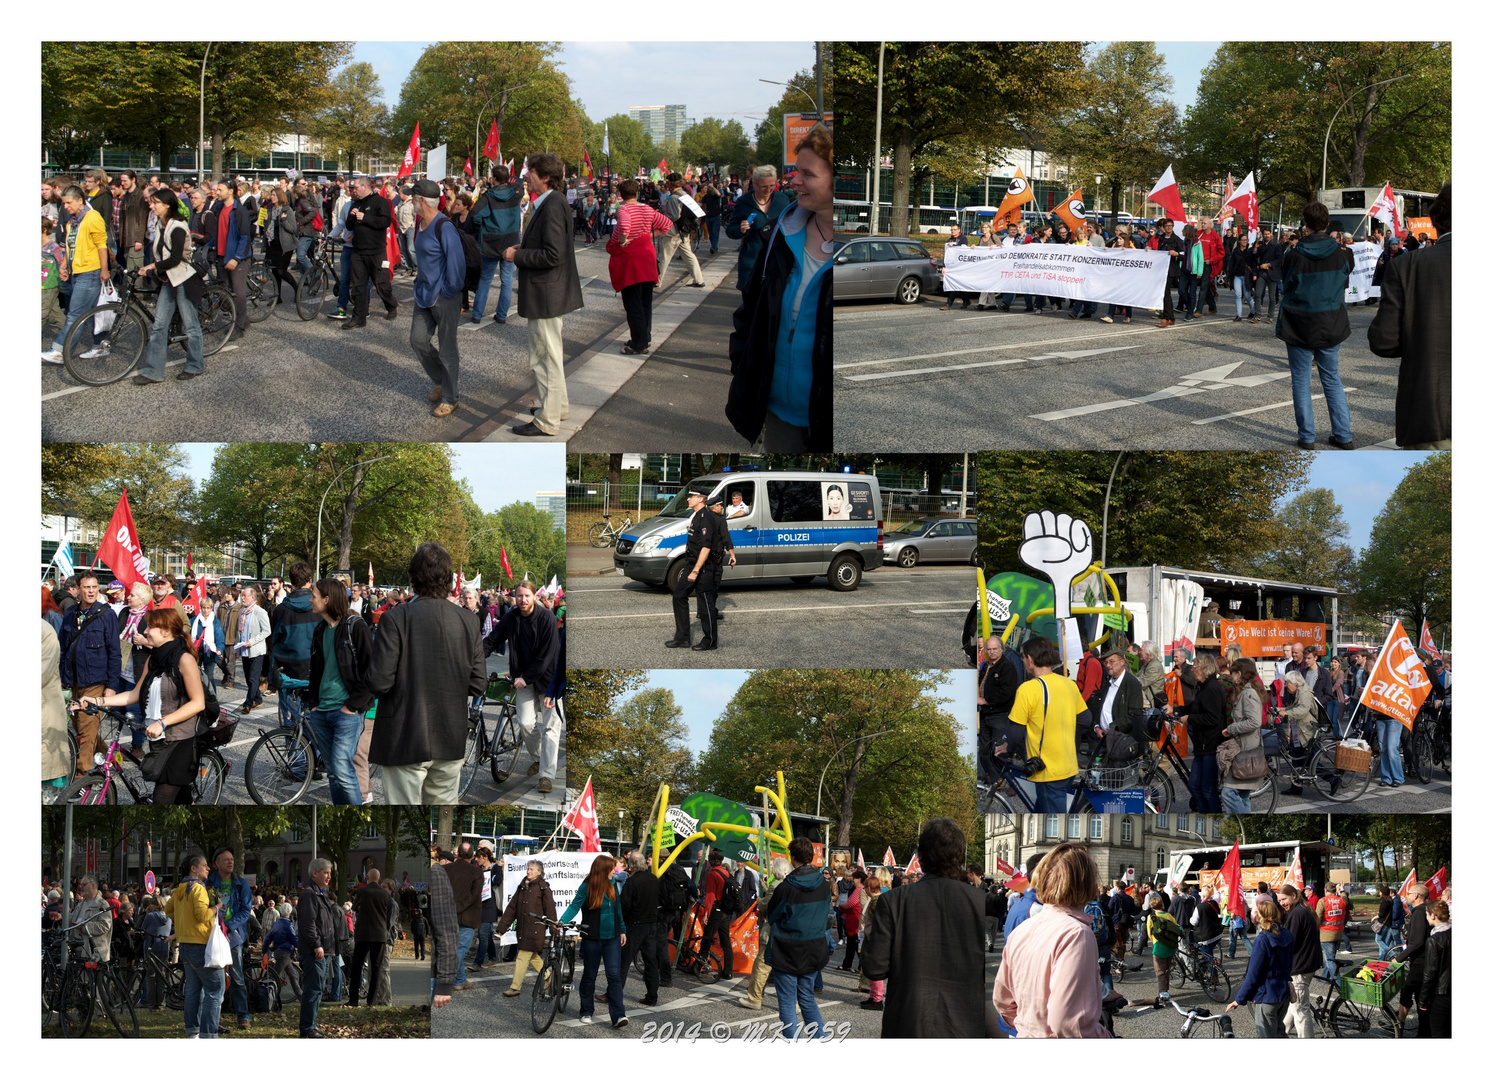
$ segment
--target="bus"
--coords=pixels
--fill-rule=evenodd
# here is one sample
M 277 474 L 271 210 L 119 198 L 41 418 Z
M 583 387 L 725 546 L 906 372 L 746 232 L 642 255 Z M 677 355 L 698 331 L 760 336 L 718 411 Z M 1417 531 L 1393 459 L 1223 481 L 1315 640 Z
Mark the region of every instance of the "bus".
M 1327 841 L 1286 840 L 1271 842 L 1239 845 L 1241 864 L 1241 882 L 1246 902 L 1252 911 L 1258 885 L 1263 882 L 1276 894 L 1286 881 L 1292 867 L 1299 855 L 1303 882 L 1312 885 L 1320 893 L 1322 884 L 1335 880 L 1346 885 L 1352 878 L 1351 854 Z M 1232 848 L 1233 844 L 1172 851 L 1168 868 L 1156 871 L 1152 883 L 1155 888 L 1169 890 L 1178 883 L 1218 888 L 1224 862 Z
M 870 204 L 868 200 L 836 199 L 833 205 L 833 229 L 838 233 L 868 234 L 870 230 Z M 954 208 L 926 204 L 916 207 L 909 207 L 909 223 L 916 226 L 909 234 L 949 234 L 951 226 L 959 221 Z M 879 231 L 882 236 L 890 234 L 891 208 L 889 203 L 882 202 Z
M 1374 221 L 1368 214 L 1384 188 L 1380 187 L 1359 187 L 1324 189 L 1318 192 L 1318 198 L 1328 209 L 1332 228 L 1338 229 L 1355 241 L 1365 240 L 1372 233 Z M 1395 200 L 1402 224 L 1412 218 L 1429 216 L 1429 207 L 1437 194 L 1429 192 L 1395 189 Z

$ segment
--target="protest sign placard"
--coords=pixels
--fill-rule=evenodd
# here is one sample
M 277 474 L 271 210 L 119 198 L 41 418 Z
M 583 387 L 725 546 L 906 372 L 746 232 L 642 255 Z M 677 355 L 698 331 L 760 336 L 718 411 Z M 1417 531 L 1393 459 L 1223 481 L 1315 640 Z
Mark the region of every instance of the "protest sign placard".
M 981 292 L 1027 294 L 1104 302 L 1144 309 L 1161 308 L 1169 254 L 1142 250 L 1092 248 L 1087 246 L 1030 244 L 1016 247 L 988 248 L 950 247 L 945 250 L 944 292 Z

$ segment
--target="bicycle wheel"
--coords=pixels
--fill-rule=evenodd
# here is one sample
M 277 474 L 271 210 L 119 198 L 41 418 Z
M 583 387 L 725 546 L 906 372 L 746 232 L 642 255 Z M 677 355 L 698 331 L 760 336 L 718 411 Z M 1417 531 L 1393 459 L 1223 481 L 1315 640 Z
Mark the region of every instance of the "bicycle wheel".
M 167 1008 L 173 1011 L 181 1011 L 184 1007 L 184 969 L 178 964 L 164 967 L 163 990 L 162 999 Z
M 60 805 L 116 805 L 118 801 L 117 790 L 118 785 L 112 782 L 107 782 L 103 776 L 98 774 L 88 774 L 73 781 L 64 789 L 56 801 Z
M 203 340 L 203 356 L 211 356 L 226 345 L 235 328 L 237 307 L 232 291 L 225 285 L 212 285 L 205 289 L 203 297 L 198 306 L 198 314 Z
M 73 325 L 63 343 L 63 363 L 69 374 L 79 382 L 94 386 L 108 385 L 121 379 L 133 372 L 144 354 L 151 328 L 142 314 L 134 307 L 104 304 L 95 306 Z M 85 329 L 92 326 L 94 317 L 107 313 L 115 316 L 110 330 L 93 334 L 91 345 L 85 343 Z
M 466 752 L 460 768 L 458 790 L 458 801 L 464 799 L 474 780 L 483 758 L 487 753 L 488 745 L 484 720 L 477 723 L 469 723 Z
M 1180 987 L 1185 986 L 1188 978 L 1191 973 L 1185 953 L 1179 952 L 1174 955 L 1170 970 L 1170 982 L 1173 990 Z
M 1434 726 L 1419 728 L 1414 734 L 1412 740 L 1412 758 L 1413 767 L 1418 779 L 1423 783 L 1430 782 L 1433 772 L 1436 767 Z
M 501 784 L 512 774 L 523 741 L 517 720 L 516 705 L 506 704 L 501 707 L 501 712 L 493 741 L 489 745 L 490 769 L 495 782 Z
M 312 782 L 314 753 L 311 741 L 299 730 L 280 729 L 263 733 L 250 750 L 245 760 L 245 782 L 250 798 L 262 805 L 292 804 L 304 797 Z
M 575 956 L 573 946 L 566 950 L 562 963 L 561 972 L 562 977 L 559 989 L 558 1009 L 562 1014 L 566 1009 L 574 980 Z
M 719 980 L 719 965 L 712 967 L 707 957 L 695 952 L 689 957 L 689 964 L 691 972 L 702 984 L 712 984 Z
M 221 796 L 226 772 L 226 762 L 216 750 L 209 749 L 200 753 L 197 765 L 197 769 L 193 785 L 193 803 L 200 805 L 218 805 Z
M 608 524 L 604 522 L 598 522 L 591 527 L 588 534 L 589 541 L 594 548 L 605 548 L 611 546 L 610 532 Z
M 123 1038 L 139 1038 L 139 1026 L 133 998 L 128 987 L 110 964 L 99 969 L 97 978 L 100 1002 L 117 1035 Z
M 1340 998 L 1334 1004 L 1329 1015 L 1329 1025 L 1338 1038 L 1360 1037 L 1401 1038 L 1402 1026 L 1396 1014 L 1377 1007 Z
M 994 789 L 987 792 L 982 792 L 977 800 L 985 806 L 984 812 L 1006 815 L 1016 815 L 1017 811 L 1007 797 L 998 790 Z
M 1267 772 L 1255 789 L 1248 793 L 1252 813 L 1269 813 L 1274 811 L 1279 798 L 1279 758 L 1267 758 Z M 1257 800 L 1265 800 L 1263 805 Z
M 1316 791 L 1324 798 L 1334 802 L 1350 802 L 1361 796 L 1367 788 L 1370 774 L 1338 769 L 1335 764 L 1335 747 L 1327 747 L 1317 751 L 1308 768 L 1308 774 Z
M 1170 778 L 1161 768 L 1157 768 L 1148 775 L 1141 778 L 1146 790 L 1146 803 L 1148 811 L 1160 814 L 1168 813 L 1174 798 L 1174 789 Z
M 313 321 L 319 314 L 323 305 L 326 290 L 325 273 L 320 263 L 314 263 L 302 276 L 295 291 L 295 305 L 297 313 L 303 321 Z
M 547 957 L 531 991 L 531 1025 L 537 1034 L 544 1034 L 554 1021 L 559 1002 L 559 973 L 551 957 Z
M 1200 984 L 1208 998 L 1218 1003 L 1226 1002 L 1231 994 L 1231 979 L 1220 963 L 1216 962 L 1210 963 L 1204 960 L 1198 974 Z
M 252 265 L 247 276 L 246 298 L 248 307 L 248 321 L 252 323 L 261 322 L 268 317 L 279 299 L 278 282 L 262 262 L 255 261 Z
M 58 1010 L 63 1038 L 84 1038 L 91 1023 L 95 1003 L 92 978 L 88 970 L 79 966 L 69 965 L 58 999 Z

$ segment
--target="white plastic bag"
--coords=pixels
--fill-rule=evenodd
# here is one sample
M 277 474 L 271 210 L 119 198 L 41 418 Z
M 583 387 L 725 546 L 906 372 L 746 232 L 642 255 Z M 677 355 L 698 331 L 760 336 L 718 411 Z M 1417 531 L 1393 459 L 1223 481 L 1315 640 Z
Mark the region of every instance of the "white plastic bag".
M 116 306 L 120 305 L 120 298 L 111 278 L 105 277 L 102 283 L 98 303 Z M 94 334 L 106 334 L 112 327 L 117 314 L 112 311 L 100 313 L 94 317 Z
M 215 921 L 205 951 L 204 967 L 211 969 L 225 969 L 232 966 L 232 952 L 220 922 Z

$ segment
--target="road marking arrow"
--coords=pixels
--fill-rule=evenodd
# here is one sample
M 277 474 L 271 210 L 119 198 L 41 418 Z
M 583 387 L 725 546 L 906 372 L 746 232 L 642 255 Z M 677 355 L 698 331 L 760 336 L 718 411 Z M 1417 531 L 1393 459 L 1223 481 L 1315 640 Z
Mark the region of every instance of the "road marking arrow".
M 1289 372 L 1274 372 L 1236 378 L 1231 375 L 1243 361 L 1235 361 L 1184 376 L 1176 384 L 1146 396 L 1116 400 L 1038 414 L 1033 414 L 1031 418 L 1049 421 L 1076 417 L 1131 406 L 1190 396 L 1214 390 L 1257 386 L 1289 377 Z

